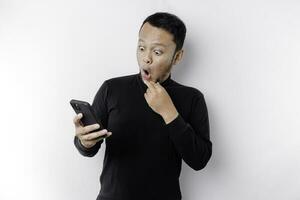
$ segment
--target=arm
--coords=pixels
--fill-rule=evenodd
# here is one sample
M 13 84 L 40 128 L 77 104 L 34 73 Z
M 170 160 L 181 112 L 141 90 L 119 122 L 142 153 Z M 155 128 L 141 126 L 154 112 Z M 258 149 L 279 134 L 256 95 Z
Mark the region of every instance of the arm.
M 212 144 L 210 140 L 210 134 L 208 113 L 204 97 L 199 91 L 194 98 L 192 103 L 191 114 L 188 122 L 185 121 L 179 113 L 173 121 L 166 124 L 166 126 L 168 129 L 170 137 L 173 142 L 175 147 L 179 154 L 188 165 L 195 170 L 200 170 L 205 167 L 209 160 L 212 154 Z
M 92 105 L 91 105 L 95 111 L 96 117 L 101 120 L 101 122 L 106 129 L 107 125 L 108 116 L 107 107 L 107 102 L 108 88 L 107 83 L 105 80 L 104 82 L 99 89 L 94 98 Z M 98 151 L 99 150 L 104 139 L 98 141 L 95 145 L 90 148 L 85 148 L 87 147 L 83 146 L 81 142 L 77 136 L 74 136 L 74 144 L 77 149 L 81 155 L 89 157 L 93 157 Z

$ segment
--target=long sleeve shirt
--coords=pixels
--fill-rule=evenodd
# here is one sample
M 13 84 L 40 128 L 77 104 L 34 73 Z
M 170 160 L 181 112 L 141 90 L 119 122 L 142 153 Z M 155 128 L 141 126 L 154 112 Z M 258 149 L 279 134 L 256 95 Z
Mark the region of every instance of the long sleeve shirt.
M 182 85 L 171 79 L 171 73 L 166 80 L 161 83 L 168 93 L 179 114 L 174 120 L 166 124 L 162 117 L 157 113 L 153 111 L 146 101 L 144 94 L 147 89 L 140 72 L 135 74 L 107 79 L 103 82 L 95 96 L 92 105 L 96 112 L 97 116 L 107 130 L 112 132 L 111 136 L 98 142 L 92 148 L 85 148 L 76 136 L 74 138 L 74 143 L 79 152 L 84 156 L 92 157 L 96 154 L 104 140 L 106 145 L 102 172 L 100 176 L 101 188 L 96 200 L 178 200 L 182 198 L 179 181 L 181 169 L 182 159 L 190 167 L 195 170 L 199 170 L 205 167 L 211 157 L 212 151 L 212 143 L 210 140 L 210 134 L 208 112 L 204 96 L 198 89 Z

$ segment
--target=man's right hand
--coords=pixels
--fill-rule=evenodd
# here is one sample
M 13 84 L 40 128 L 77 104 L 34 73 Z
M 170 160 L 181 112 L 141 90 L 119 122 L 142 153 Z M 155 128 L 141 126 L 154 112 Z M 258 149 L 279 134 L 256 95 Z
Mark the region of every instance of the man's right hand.
M 94 124 L 86 126 L 83 126 L 83 125 L 80 120 L 82 117 L 83 116 L 81 112 L 74 117 L 73 122 L 75 126 L 75 134 L 79 139 L 81 143 L 84 147 L 89 148 L 93 147 L 96 143 L 105 138 L 98 138 L 101 136 L 108 135 L 106 138 L 112 135 L 112 132 L 109 132 L 105 129 L 96 132 L 90 133 L 90 132 L 99 128 L 100 128 L 100 125 L 98 124 Z

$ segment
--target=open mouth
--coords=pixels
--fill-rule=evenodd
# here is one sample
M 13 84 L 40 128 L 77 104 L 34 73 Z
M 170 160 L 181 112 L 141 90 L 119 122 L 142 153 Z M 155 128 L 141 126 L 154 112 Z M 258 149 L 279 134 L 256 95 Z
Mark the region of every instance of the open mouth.
M 143 71 L 144 71 L 146 75 L 150 75 L 149 74 L 148 70 L 143 69 Z
M 150 72 L 148 70 L 144 69 L 142 69 L 143 73 L 144 74 L 142 74 L 145 79 L 149 80 L 151 76 Z

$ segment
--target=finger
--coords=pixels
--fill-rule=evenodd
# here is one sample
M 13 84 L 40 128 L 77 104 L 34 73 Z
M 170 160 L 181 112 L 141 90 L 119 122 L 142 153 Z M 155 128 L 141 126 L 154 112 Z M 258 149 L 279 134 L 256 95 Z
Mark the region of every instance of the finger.
M 97 139 L 94 140 L 99 141 L 105 138 L 107 138 L 111 136 L 112 134 L 112 132 L 106 132 L 108 133 L 104 134 L 104 138 L 103 135 L 101 138 L 101 136 Z
M 83 128 L 84 135 L 85 134 L 86 134 L 92 131 L 96 130 L 100 128 L 100 125 L 98 124 L 94 124 L 86 126 Z
M 73 119 L 73 122 L 75 126 L 76 127 L 80 127 L 81 125 L 81 121 L 80 120 L 82 117 L 82 113 L 77 114 Z
M 106 135 L 108 132 L 106 129 L 103 129 L 103 130 L 87 134 L 83 136 L 82 137 L 83 140 L 88 141 L 94 140 L 98 138 L 99 137 Z
M 144 82 L 150 90 L 151 93 L 151 90 L 155 90 L 155 89 L 152 83 L 147 80 L 144 80 Z
M 106 137 L 99 137 L 98 139 L 94 139 L 93 142 L 97 142 L 96 143 L 111 136 L 113 134 L 110 132 L 109 131 L 106 135 Z
M 147 94 L 149 94 L 154 91 L 151 91 L 151 89 L 147 88 L 146 91 Z
M 157 84 L 153 81 L 150 80 L 149 82 L 153 87 L 155 90 L 157 88 Z

